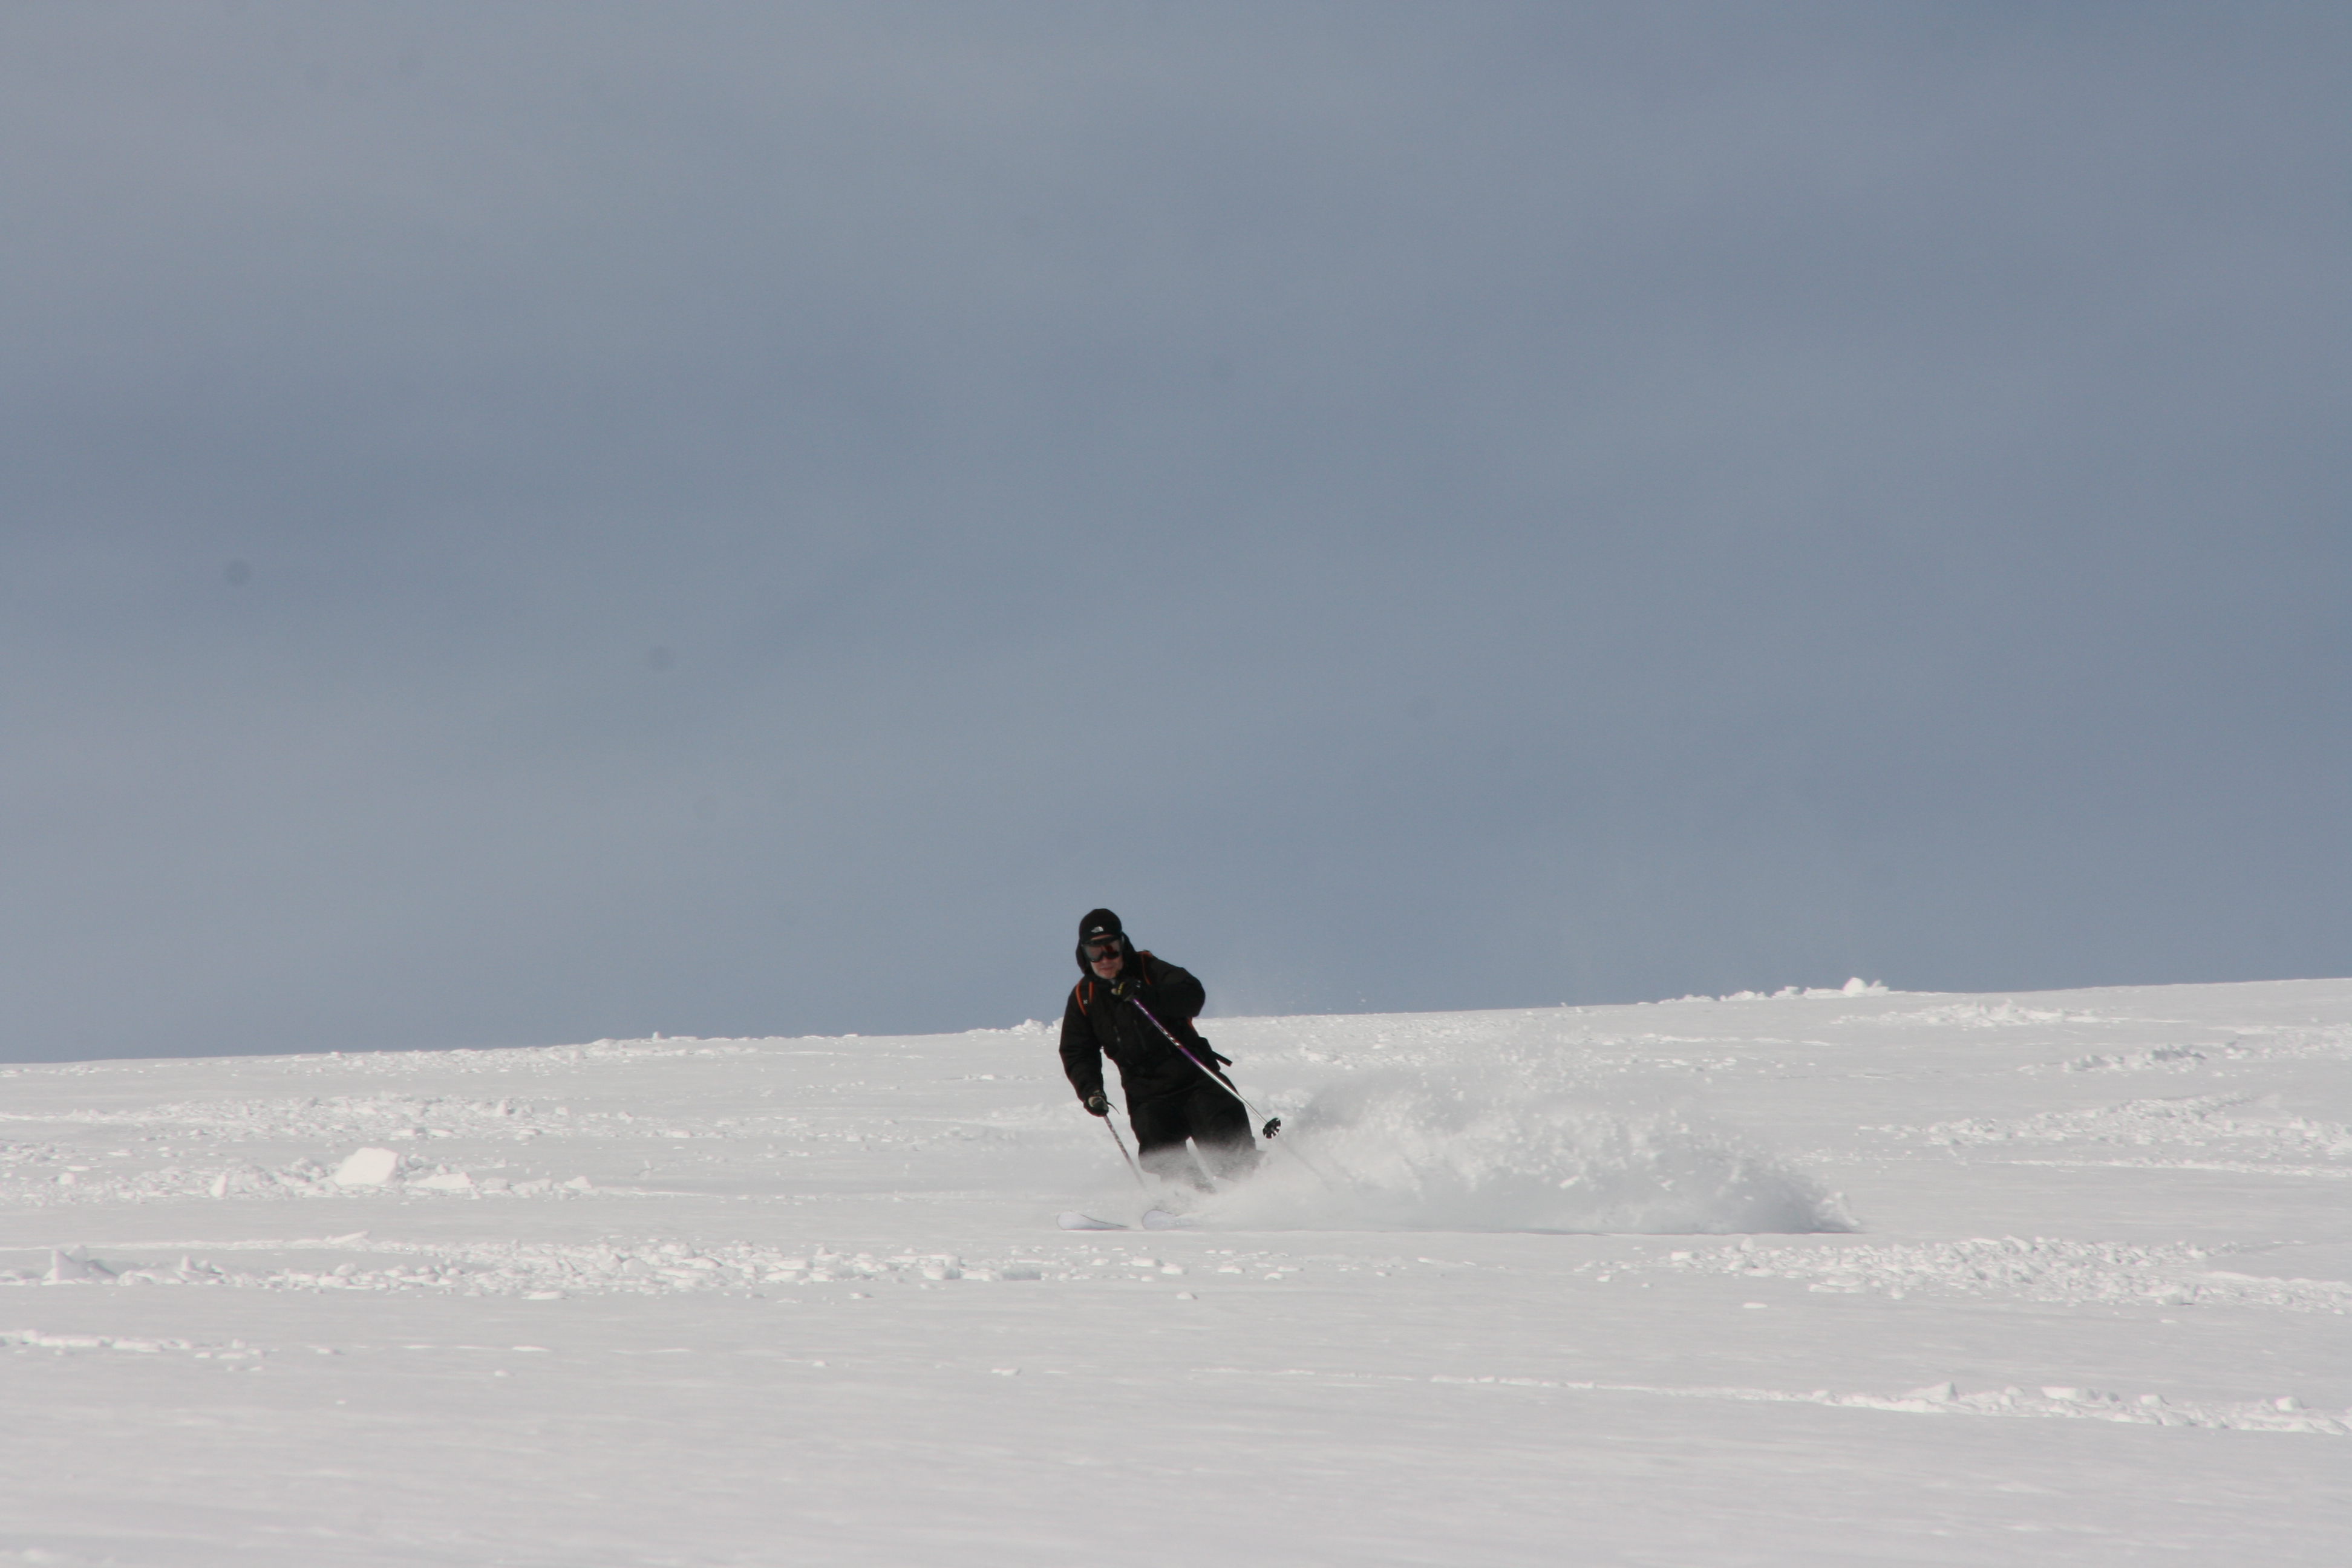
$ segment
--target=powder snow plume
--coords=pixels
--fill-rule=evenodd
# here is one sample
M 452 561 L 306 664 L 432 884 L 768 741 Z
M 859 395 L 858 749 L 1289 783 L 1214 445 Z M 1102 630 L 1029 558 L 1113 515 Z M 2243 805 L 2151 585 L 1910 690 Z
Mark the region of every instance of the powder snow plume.
M 1619 1112 L 1568 1096 L 1399 1077 L 1356 1080 L 1324 1090 L 1286 1121 L 1284 1134 L 1297 1160 L 1275 1148 L 1256 1178 L 1213 1202 L 1218 1220 L 1244 1225 L 1656 1234 L 1806 1233 L 1855 1229 L 1840 1201 L 1807 1176 L 1687 1112 Z

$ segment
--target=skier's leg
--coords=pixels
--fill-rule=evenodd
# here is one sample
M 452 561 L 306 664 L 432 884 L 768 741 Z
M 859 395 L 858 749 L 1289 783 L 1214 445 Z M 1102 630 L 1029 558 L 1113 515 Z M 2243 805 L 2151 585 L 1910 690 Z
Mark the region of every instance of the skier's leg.
M 1230 1182 L 1244 1178 L 1255 1171 L 1262 1156 L 1254 1142 L 1247 1115 L 1243 1106 L 1219 1085 L 1203 1083 L 1191 1094 L 1190 1119 L 1192 1140 L 1209 1168 L 1220 1181 Z
M 1210 1189 L 1184 1141 L 1192 1129 L 1187 1111 L 1187 1091 L 1129 1103 L 1129 1117 L 1138 1142 L 1138 1159 L 1146 1171 L 1170 1184 L 1205 1191 Z

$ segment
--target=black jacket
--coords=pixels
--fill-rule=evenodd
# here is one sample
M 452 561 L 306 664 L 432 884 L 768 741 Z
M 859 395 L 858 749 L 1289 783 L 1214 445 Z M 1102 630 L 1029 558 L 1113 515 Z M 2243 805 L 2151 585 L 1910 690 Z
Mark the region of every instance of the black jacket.
M 1118 1065 L 1125 1098 L 1129 1105 L 1194 1088 L 1202 1081 L 1202 1068 L 1176 1049 L 1136 1005 L 1138 1001 L 1203 1063 L 1213 1069 L 1220 1064 L 1192 1022 L 1205 1005 L 1205 989 L 1191 973 L 1146 952 L 1131 952 L 1117 982 L 1106 982 L 1090 975 L 1075 986 L 1065 1010 L 1059 1047 L 1066 1076 L 1081 1101 L 1103 1090 L 1103 1056 Z

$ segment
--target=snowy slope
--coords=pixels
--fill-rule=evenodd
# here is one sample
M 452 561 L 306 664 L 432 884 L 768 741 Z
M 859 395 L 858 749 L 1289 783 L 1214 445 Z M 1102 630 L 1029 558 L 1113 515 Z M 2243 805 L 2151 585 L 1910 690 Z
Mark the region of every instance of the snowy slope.
M 8 1385 L 0 1562 L 161 1563 L 2338 1563 L 2352 1519 L 2352 981 L 1976 996 L 1828 993 L 1584 1010 L 1210 1021 L 1208 1030 L 1293 1150 L 1179 1232 L 1064 1233 L 1061 1209 L 1133 1220 L 1145 1204 L 1101 1128 L 1074 1107 L 1043 1026 L 931 1038 L 619 1041 L 558 1049 L 70 1064 L 0 1069 L 0 1327 Z

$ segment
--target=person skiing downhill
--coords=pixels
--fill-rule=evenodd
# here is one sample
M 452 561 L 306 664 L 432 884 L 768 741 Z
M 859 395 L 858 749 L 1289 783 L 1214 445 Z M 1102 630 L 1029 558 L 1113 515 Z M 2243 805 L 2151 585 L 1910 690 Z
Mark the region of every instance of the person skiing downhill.
M 1095 1116 L 1108 1116 L 1102 1058 L 1117 1064 L 1142 1166 L 1166 1182 L 1212 1191 L 1184 1147 L 1189 1138 L 1213 1175 L 1223 1180 L 1239 1179 L 1255 1170 L 1260 1158 L 1244 1107 L 1220 1069 L 1230 1060 L 1213 1052 L 1193 1024 L 1206 1004 L 1203 984 L 1186 970 L 1133 948 L 1114 911 L 1097 908 L 1082 919 L 1076 957 L 1082 975 L 1066 1005 L 1059 1049 L 1066 1073 L 1083 1107 Z

